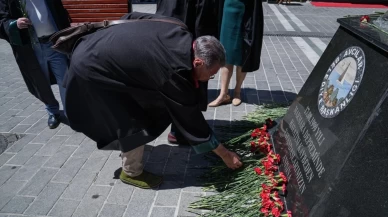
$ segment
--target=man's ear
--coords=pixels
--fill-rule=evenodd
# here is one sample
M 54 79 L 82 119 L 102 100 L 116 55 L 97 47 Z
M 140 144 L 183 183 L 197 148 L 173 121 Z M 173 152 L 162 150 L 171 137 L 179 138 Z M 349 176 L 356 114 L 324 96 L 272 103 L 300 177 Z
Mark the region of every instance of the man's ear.
M 203 60 L 199 59 L 200 58 L 195 58 L 193 62 L 194 67 L 198 67 L 203 65 L 204 64 Z

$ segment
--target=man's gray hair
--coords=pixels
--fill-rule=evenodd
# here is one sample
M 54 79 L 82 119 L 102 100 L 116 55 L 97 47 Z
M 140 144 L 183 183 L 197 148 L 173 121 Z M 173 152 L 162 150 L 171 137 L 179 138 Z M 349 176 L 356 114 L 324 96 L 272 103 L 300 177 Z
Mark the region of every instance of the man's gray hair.
M 225 64 L 225 50 L 223 46 L 220 42 L 219 40 L 212 36 L 202 36 L 197 38 L 194 42 L 194 57 L 202 59 L 205 63 L 206 67 L 212 67 L 213 65 L 218 63 L 222 68 Z

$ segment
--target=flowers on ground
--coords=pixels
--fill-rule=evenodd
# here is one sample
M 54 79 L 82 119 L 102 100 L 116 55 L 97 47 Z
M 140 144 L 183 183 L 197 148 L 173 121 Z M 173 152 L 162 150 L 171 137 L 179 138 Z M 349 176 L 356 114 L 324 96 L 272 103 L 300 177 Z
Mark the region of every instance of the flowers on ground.
M 210 172 L 205 174 L 204 178 L 210 180 L 207 184 L 210 190 L 215 190 L 220 193 L 203 197 L 198 201 L 191 204 L 189 208 L 211 210 L 201 216 L 213 217 L 236 216 L 248 216 L 289 217 L 293 217 L 290 211 L 286 212 L 284 203 L 282 197 L 286 195 L 288 179 L 284 173 L 279 171 L 279 166 L 281 163 L 281 156 L 275 152 L 271 143 L 271 136 L 268 130 L 275 126 L 275 122 L 268 118 L 263 126 L 255 129 L 239 137 L 232 140 L 238 142 L 229 143 L 230 147 L 241 154 L 244 167 L 236 171 L 230 171 L 222 164 L 212 167 Z
M 278 171 L 278 166 L 281 162 L 281 158 L 279 154 L 275 154 L 272 150 L 272 145 L 268 142 L 270 139 L 270 135 L 266 129 L 273 127 L 273 120 L 267 119 L 265 125 L 252 131 L 251 137 L 255 140 L 251 142 L 251 152 L 257 155 L 257 152 L 261 152 L 262 154 L 267 155 L 261 161 L 262 167 L 253 168 L 257 175 L 261 176 L 263 170 L 267 180 L 267 181 L 261 185 L 261 190 L 260 195 L 261 203 L 260 212 L 265 216 L 270 216 L 279 217 L 284 210 L 284 204 L 280 197 L 278 192 L 281 191 L 285 196 L 287 189 L 286 185 L 287 183 L 287 178 L 283 172 L 281 172 L 277 175 L 273 175 Z M 291 217 L 292 215 L 289 210 L 284 216 Z M 271 124 L 269 128 L 266 124 Z

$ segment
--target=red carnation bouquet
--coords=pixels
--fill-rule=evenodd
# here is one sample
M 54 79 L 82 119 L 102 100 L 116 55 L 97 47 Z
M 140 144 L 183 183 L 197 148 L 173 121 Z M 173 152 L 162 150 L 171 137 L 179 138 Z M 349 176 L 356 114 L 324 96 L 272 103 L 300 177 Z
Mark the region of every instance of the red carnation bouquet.
M 269 130 L 276 126 L 276 122 L 272 119 L 282 117 L 285 113 L 288 107 L 284 107 L 275 113 L 271 110 L 266 114 L 270 114 L 270 118 L 264 118 L 260 115 L 254 114 L 255 119 L 260 117 L 261 127 L 255 128 L 235 138 L 234 138 L 223 144 L 240 155 L 243 162 L 243 168 L 233 171 L 227 168 L 222 162 L 216 163 L 202 177 L 206 182 L 204 191 L 212 191 L 216 193 L 204 197 L 188 206 L 192 209 L 209 210 L 209 212 L 197 212 L 194 210 L 189 210 L 208 217 L 242 216 L 247 217 L 251 216 L 292 217 L 292 212 L 285 210 L 284 200 L 287 190 L 287 186 L 288 180 L 285 174 L 278 171 L 281 164 L 281 156 L 275 151 L 271 142 L 271 135 Z M 236 127 L 231 129 L 236 131 Z

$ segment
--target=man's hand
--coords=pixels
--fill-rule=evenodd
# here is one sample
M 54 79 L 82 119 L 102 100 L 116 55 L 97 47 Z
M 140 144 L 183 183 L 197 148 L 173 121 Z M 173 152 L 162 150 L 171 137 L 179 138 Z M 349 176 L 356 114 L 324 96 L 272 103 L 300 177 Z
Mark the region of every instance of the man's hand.
M 240 162 L 240 158 L 236 153 L 232 152 L 227 149 L 221 144 L 218 147 L 212 151 L 218 155 L 218 156 L 222 158 L 222 159 L 228 168 L 233 169 L 233 170 L 238 168 L 242 166 L 242 163 Z
M 31 25 L 31 23 L 29 19 L 24 17 L 23 18 L 19 18 L 17 21 L 17 26 L 19 29 L 23 29 L 28 28 L 29 25 Z

